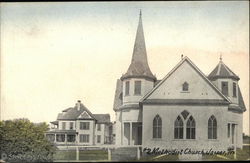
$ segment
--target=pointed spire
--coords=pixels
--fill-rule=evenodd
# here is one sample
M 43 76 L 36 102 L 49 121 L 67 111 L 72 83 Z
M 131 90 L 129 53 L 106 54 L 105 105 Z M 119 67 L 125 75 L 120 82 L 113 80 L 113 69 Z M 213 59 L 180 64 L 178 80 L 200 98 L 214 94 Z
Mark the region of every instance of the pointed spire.
M 156 80 L 155 76 L 152 73 L 149 67 L 147 59 L 147 55 L 145 42 L 143 29 L 142 20 L 142 14 L 140 9 L 138 28 L 137 26 L 137 31 L 134 46 L 133 53 L 131 63 L 128 69 L 126 74 L 124 74 L 121 78 L 122 80 L 126 78 L 135 77 L 141 77 L 148 78 L 154 81 Z
M 220 55 L 220 60 L 216 67 L 213 70 L 208 76 L 209 79 L 211 80 L 215 80 L 219 78 L 230 78 L 234 79 L 238 81 L 240 78 L 230 69 L 223 63 L 222 59 L 222 55 Z

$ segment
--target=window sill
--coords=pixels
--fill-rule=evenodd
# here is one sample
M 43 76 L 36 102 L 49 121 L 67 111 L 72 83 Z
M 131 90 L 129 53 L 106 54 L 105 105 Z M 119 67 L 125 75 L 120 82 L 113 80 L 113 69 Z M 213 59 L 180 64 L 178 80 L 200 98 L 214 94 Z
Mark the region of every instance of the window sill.
M 160 138 L 153 138 L 150 140 L 157 141 L 162 141 L 164 139 Z
M 179 93 L 191 93 L 188 91 L 182 91 Z
M 196 139 L 174 139 L 171 141 L 196 141 Z
M 216 139 L 207 139 L 207 141 L 216 141 L 216 142 L 220 140 Z

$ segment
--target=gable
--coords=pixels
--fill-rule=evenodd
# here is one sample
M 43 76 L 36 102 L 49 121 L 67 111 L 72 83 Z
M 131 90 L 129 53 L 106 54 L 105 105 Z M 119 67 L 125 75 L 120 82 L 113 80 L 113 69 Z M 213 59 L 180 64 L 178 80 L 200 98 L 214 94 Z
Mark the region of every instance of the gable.
M 81 113 L 78 117 L 78 119 L 92 119 L 92 117 L 85 111 Z
M 186 56 L 162 81 L 150 92 L 143 98 L 143 100 L 162 99 L 178 99 L 203 100 L 215 100 L 230 101 L 207 79 L 206 77 Z M 183 91 L 183 86 L 184 82 L 188 84 L 188 91 Z

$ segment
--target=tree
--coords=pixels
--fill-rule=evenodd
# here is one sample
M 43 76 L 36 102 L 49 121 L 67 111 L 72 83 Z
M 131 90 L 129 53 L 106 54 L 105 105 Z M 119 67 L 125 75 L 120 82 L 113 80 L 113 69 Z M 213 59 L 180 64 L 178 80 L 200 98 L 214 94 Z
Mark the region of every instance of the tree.
M 47 140 L 45 136 L 45 132 L 47 131 L 48 127 L 47 123 L 42 123 L 36 124 L 31 122 L 27 119 L 16 119 L 14 120 L 0 121 L 0 147 L 1 159 L 10 162 L 37 162 L 52 161 L 53 157 L 56 147 Z

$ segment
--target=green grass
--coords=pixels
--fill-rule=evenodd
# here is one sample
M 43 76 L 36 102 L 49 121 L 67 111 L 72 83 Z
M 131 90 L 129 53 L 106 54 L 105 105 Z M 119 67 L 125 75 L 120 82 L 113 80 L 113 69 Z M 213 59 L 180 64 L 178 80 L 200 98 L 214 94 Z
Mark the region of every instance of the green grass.
M 246 160 L 250 159 L 250 146 L 243 146 L 243 149 L 237 149 L 236 154 L 236 160 Z M 222 156 L 226 158 L 223 158 L 217 155 L 206 155 L 202 158 L 205 160 L 210 161 L 216 161 L 214 160 L 222 161 L 231 160 L 235 160 L 234 157 L 233 153 L 232 155 L 231 155 Z
M 108 158 L 108 152 L 105 150 L 80 150 L 79 153 L 79 160 L 107 160 Z M 54 160 L 76 160 L 76 151 L 74 150 L 57 150 L 53 157 Z

